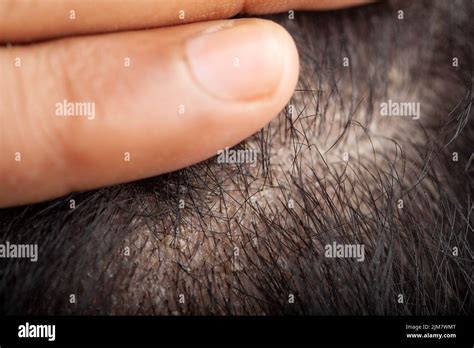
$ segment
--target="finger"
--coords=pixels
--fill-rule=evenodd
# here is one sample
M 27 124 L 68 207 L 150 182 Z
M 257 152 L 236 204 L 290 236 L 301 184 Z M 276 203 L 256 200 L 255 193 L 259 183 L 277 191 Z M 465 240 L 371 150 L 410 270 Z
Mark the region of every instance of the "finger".
M 298 57 L 294 43 L 288 33 L 275 23 L 266 20 L 247 19 L 201 23 L 151 30 L 58 40 L 36 45 L 9 48 L 0 50 L 2 74 L 0 89 L 7 92 L 0 96 L 0 206 L 13 205 L 47 199 L 71 192 L 148 177 L 187 166 L 215 155 L 218 150 L 235 144 L 258 130 L 280 111 L 291 96 L 298 77 Z
M 240 0 L 232 1 L 210 0 L 171 0 L 117 0 L 113 1 L 109 0 L 1 0 L 0 5 L 0 42 L 27 41 L 68 35 L 105 32 L 166 26 L 201 21 L 229 18 L 239 13 L 256 14 L 273 13 L 290 10 L 320 10 L 333 9 L 356 5 L 368 2 L 367 0 L 298 0 L 284 1 L 262 0 Z

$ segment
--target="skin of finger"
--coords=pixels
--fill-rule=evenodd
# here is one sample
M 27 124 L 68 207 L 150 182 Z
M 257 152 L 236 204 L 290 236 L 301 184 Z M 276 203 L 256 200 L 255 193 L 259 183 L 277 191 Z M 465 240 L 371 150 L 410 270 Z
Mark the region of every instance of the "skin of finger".
M 48 38 L 90 33 L 110 32 L 122 30 L 139 29 L 175 25 L 203 21 L 230 18 L 240 13 L 253 14 L 266 14 L 292 10 L 321 10 L 336 9 L 368 3 L 370 0 L 296 0 L 284 1 L 262 0 L 235 0 L 231 1 L 213 0 L 157 0 L 153 1 L 145 0 L 117 0 L 113 1 L 103 0 L 2 0 L 0 4 L 0 42 L 25 42 Z
M 56 197 L 72 191 L 84 190 L 147 177 L 182 168 L 215 155 L 217 150 L 234 145 L 263 126 L 282 109 L 292 93 L 298 77 L 298 56 L 293 40 L 285 30 L 273 22 L 262 20 L 246 19 L 235 21 L 253 36 L 270 35 L 276 39 L 282 47 L 283 69 L 273 91 L 256 100 L 232 101 L 221 100 L 203 90 L 191 75 L 183 51 L 184 41 L 210 27 L 219 26 L 226 21 L 200 23 L 168 28 L 58 40 L 30 46 L 3 49 L 0 53 L 2 65 L 13 64 L 15 57 L 21 57 L 22 69 L 9 67 L 0 87 L 10 92 L 2 97 L 0 120 L 5 130 L 2 134 L 0 168 L 0 206 L 21 204 Z M 55 116 L 55 104 L 62 101 L 94 101 L 97 117 L 93 120 Z M 21 162 L 14 160 L 16 152 L 21 153 Z M 125 58 L 130 58 L 130 67 L 124 67 Z M 185 114 L 179 113 L 180 105 L 185 105 Z M 128 152 L 130 161 L 124 160 Z

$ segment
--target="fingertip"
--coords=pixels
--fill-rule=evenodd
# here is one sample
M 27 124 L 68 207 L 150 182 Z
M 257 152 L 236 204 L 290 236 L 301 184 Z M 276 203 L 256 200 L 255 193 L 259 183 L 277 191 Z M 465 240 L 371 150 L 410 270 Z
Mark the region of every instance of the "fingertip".
M 242 20 L 220 21 L 187 40 L 185 49 L 187 61 L 193 78 L 201 87 L 215 97 L 225 100 L 234 101 L 253 101 L 274 96 L 276 92 L 283 90 L 287 93 L 293 89 L 298 73 L 298 58 L 296 48 L 291 37 L 285 29 L 273 22 L 265 20 L 247 19 Z
M 274 50 L 278 50 L 282 58 L 282 69 L 280 73 L 280 78 L 278 83 L 275 87 L 273 94 L 274 99 L 282 100 L 282 105 L 280 105 L 280 111 L 291 97 L 295 89 L 299 75 L 299 57 L 297 48 L 294 40 L 288 31 L 278 23 L 268 20 L 258 19 L 257 22 L 271 32 L 274 37 L 277 46 Z
M 268 124 L 273 118 L 279 114 L 291 98 L 298 80 L 299 72 L 299 58 L 295 43 L 288 31 L 274 21 L 259 19 L 240 19 L 227 21 L 217 21 L 210 25 L 199 25 L 205 28 L 200 30 L 191 39 L 186 42 L 185 49 L 191 80 L 194 80 L 195 89 L 200 94 L 196 100 L 202 110 L 208 108 L 209 112 L 201 113 L 198 122 L 205 125 L 207 139 L 212 139 L 207 143 L 209 151 L 203 151 L 207 157 L 228 146 L 232 146 L 250 136 Z M 238 63 L 235 67 L 236 57 Z

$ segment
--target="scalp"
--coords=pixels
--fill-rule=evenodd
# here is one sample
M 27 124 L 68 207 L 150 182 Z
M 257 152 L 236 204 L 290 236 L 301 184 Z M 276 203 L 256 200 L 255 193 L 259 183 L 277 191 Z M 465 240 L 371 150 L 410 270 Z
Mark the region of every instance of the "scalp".
M 181 171 L 130 184 L 74 195 L 48 203 L 0 211 L 3 238 L 38 240 L 42 257 L 36 266 L 23 264 L 18 274 L 12 260 L 2 275 L 2 313 L 232 314 L 460 314 L 472 312 L 472 236 L 472 164 L 469 160 L 474 131 L 470 118 L 472 101 L 472 52 L 466 44 L 466 33 L 472 26 L 460 11 L 443 1 L 410 3 L 390 2 L 339 13 L 297 14 L 294 21 L 284 15 L 272 17 L 291 32 L 299 48 L 302 68 L 299 84 L 290 104 L 295 108 L 292 117 L 288 106 L 272 123 L 236 148 L 258 150 L 258 165 L 219 163 L 214 158 Z M 419 120 L 380 118 L 379 105 L 389 99 L 420 101 L 422 114 Z M 357 263 L 349 259 L 325 259 L 323 245 L 334 242 L 365 244 L 366 262 Z M 464 62 L 457 70 L 451 66 L 452 51 Z M 67 302 L 69 293 L 77 293 L 79 301 L 74 306 Z M 400 23 L 395 15 L 402 8 L 406 19 Z M 75 198 L 78 208 L 69 210 L 68 201 Z M 404 294 L 405 303 L 397 303 L 398 294 Z M 343 67 L 342 58 L 348 57 L 351 65 Z M 453 151 L 459 154 L 459 162 L 452 162 Z M 459 258 L 452 255 L 454 245 L 459 249 Z M 289 294 L 295 295 L 295 303 L 288 303 Z M 398 208 L 399 199 L 404 201 L 403 209 Z M 184 295 L 185 303 L 179 303 L 179 295 Z M 131 251 L 129 256 L 123 255 L 126 247 Z

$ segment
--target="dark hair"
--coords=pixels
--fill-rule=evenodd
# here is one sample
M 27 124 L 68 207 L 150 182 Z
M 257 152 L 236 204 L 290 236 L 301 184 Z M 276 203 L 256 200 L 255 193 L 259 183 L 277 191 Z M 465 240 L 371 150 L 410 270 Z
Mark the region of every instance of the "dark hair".
M 0 270 L 0 307 L 3 314 L 53 314 L 66 313 L 95 314 L 424 314 L 472 314 L 473 186 L 473 160 L 474 126 L 469 120 L 473 98 L 472 1 L 392 1 L 336 12 L 296 13 L 293 20 L 286 14 L 270 17 L 285 26 L 296 39 L 301 58 L 300 82 L 288 107 L 271 124 L 235 148 L 259 150 L 257 167 L 243 163 L 219 164 L 215 158 L 176 172 L 129 184 L 76 194 L 45 203 L 0 210 L 0 242 L 39 243 L 39 262 L 3 258 Z M 420 119 L 380 116 L 380 104 L 388 101 L 420 103 Z M 366 254 L 364 263 L 348 258 L 326 258 L 324 246 L 333 243 L 365 245 Z M 78 303 L 70 304 L 70 294 L 76 294 Z M 76 209 L 70 209 L 70 200 L 75 199 Z M 131 255 L 123 255 L 127 246 Z

